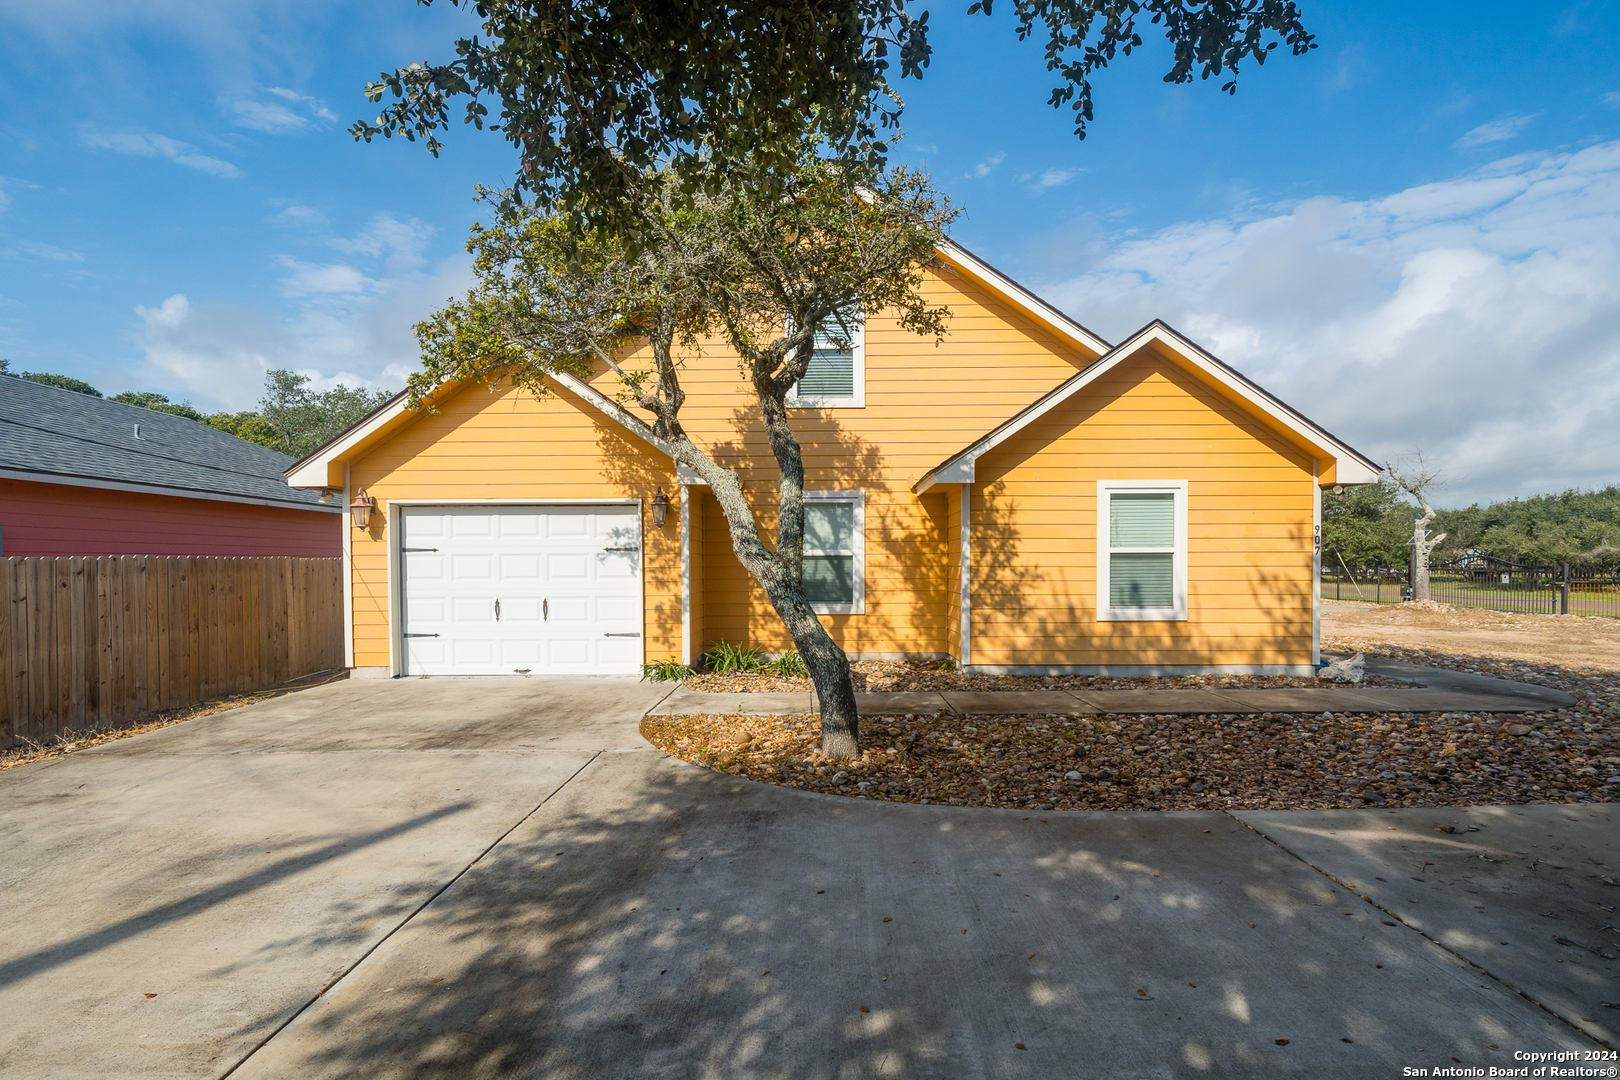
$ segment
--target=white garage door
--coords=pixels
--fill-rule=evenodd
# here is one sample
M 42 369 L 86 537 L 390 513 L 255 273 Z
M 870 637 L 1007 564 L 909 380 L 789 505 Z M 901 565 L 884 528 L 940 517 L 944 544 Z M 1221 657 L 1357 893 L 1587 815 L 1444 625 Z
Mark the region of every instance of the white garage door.
M 639 674 L 643 656 L 641 636 L 641 558 L 638 508 L 612 505 L 522 506 L 406 506 L 401 514 L 402 622 L 406 675 Z

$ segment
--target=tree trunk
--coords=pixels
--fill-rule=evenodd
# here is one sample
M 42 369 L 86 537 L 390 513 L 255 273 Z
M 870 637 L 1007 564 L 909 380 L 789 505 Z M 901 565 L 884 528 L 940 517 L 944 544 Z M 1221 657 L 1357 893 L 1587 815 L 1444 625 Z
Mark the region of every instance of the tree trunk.
M 859 720 L 848 657 L 832 639 L 809 604 L 802 599 L 802 589 L 797 596 L 770 597 L 809 671 L 818 700 L 822 735 L 822 753 L 829 758 L 846 759 L 858 756 Z

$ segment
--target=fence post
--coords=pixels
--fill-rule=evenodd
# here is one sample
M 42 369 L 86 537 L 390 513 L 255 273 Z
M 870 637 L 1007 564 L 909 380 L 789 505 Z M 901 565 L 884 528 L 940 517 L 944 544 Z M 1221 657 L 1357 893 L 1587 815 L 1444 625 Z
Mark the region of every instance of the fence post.
M 1570 587 L 1570 571 L 1569 564 L 1566 560 L 1562 565 L 1561 609 L 1560 613 L 1565 615 L 1569 614 Z

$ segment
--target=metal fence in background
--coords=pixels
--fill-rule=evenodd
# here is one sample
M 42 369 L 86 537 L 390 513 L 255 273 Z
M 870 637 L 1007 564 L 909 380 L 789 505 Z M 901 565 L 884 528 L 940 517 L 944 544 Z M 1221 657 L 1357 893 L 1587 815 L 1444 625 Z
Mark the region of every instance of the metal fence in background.
M 1451 605 L 1517 613 L 1620 617 L 1620 571 L 1585 570 L 1562 563 L 1523 563 L 1476 554 L 1430 562 L 1430 599 Z M 1328 599 L 1397 604 L 1409 597 L 1409 570 L 1352 570 L 1324 565 L 1322 572 L 1322 597 Z

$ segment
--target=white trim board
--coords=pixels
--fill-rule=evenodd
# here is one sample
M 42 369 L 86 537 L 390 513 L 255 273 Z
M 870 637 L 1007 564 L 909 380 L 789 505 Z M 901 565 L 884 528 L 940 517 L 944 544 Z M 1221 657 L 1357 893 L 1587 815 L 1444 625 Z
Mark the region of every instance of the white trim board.
M 947 264 L 953 261 L 959 263 L 1000 293 L 1017 304 L 1046 328 L 1100 356 L 1111 350 L 1110 344 L 1008 276 L 952 242 L 944 241 L 935 249 Z
M 852 547 L 851 546 L 853 590 L 851 602 L 811 602 L 812 610 L 818 614 L 845 614 L 864 615 L 866 594 L 865 571 L 865 513 L 866 493 L 860 490 L 822 491 L 804 490 L 802 495 L 805 502 L 847 502 L 853 504 Z
M 1096 622 L 1188 622 L 1188 482 L 1184 480 L 1098 480 L 1097 484 L 1096 525 Z M 1116 492 L 1168 493 L 1174 495 L 1173 602 L 1169 608 L 1112 608 L 1108 601 L 1111 595 L 1111 517 L 1110 496 Z
M 342 456 L 350 449 L 406 411 L 407 401 L 405 393 L 401 392 L 371 415 L 341 434 L 335 439 L 289 469 L 285 474 L 289 487 L 328 487 L 328 469 L 331 463 Z
M 974 483 L 976 460 L 1069 399 L 1150 343 L 1156 342 L 1166 346 L 1247 401 L 1272 420 L 1308 443 L 1333 452 L 1337 466 L 1336 483 L 1352 485 L 1376 482 L 1380 469 L 1374 462 L 1293 411 L 1161 321 L 1155 320 L 1104 356 L 989 433 L 935 467 L 911 486 L 912 493 L 920 495 L 939 483 Z

